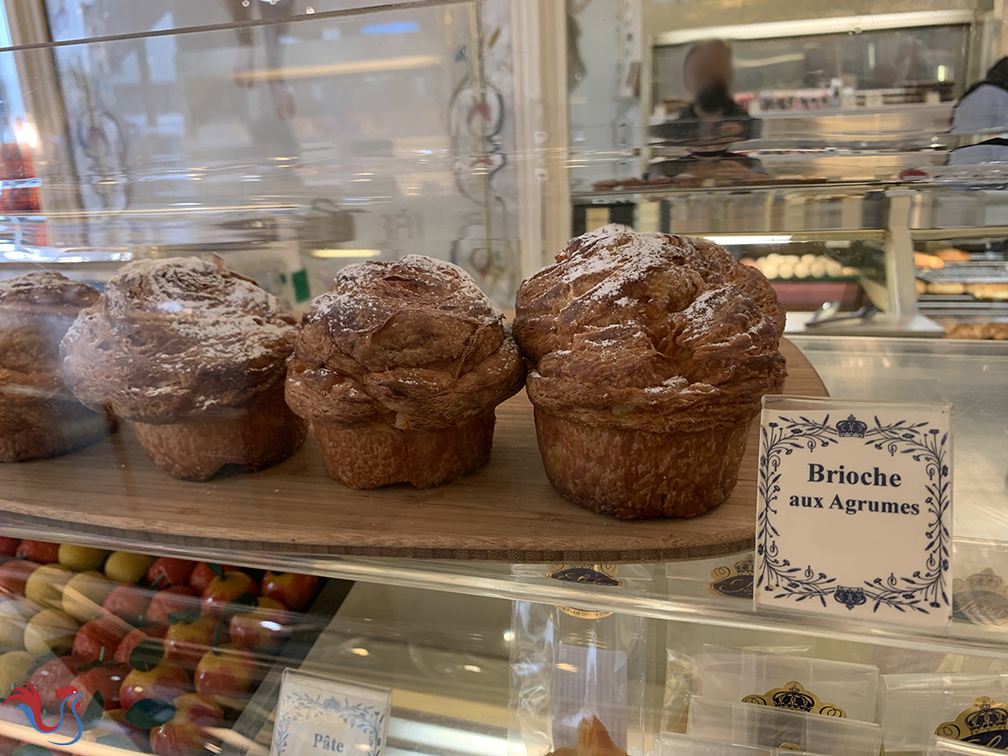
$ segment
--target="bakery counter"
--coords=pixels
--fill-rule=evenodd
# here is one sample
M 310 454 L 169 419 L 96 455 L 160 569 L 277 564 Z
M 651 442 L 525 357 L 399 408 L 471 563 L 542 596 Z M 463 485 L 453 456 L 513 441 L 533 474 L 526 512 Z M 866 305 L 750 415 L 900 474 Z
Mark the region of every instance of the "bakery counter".
M 118 458 L 119 469 L 102 473 L 116 476 L 126 493 L 115 513 L 120 525 L 113 529 L 90 528 L 46 519 L 35 502 L 43 498 L 84 499 L 88 490 L 112 490 L 83 470 L 51 476 L 48 488 L 20 489 L 19 500 L 27 505 L 12 506 L 10 481 L 3 490 L 3 532 L 14 536 L 82 544 L 341 578 L 370 583 L 577 606 L 600 611 L 615 611 L 722 626 L 773 630 L 785 622 L 797 633 L 959 653 L 981 652 L 1008 657 L 1002 628 L 961 614 L 948 632 L 893 629 L 858 622 L 787 617 L 752 610 L 750 601 L 712 593 L 713 573 L 745 572 L 747 539 L 711 552 L 683 552 L 675 561 L 642 551 L 620 559 L 602 549 L 593 560 L 587 552 L 542 552 L 531 564 L 512 564 L 522 557 L 499 552 L 490 560 L 475 553 L 415 552 L 416 558 L 385 558 L 380 549 L 357 555 L 309 548 L 317 534 L 304 524 L 300 538 L 280 547 L 265 524 L 317 512 L 320 516 L 352 493 L 317 474 L 307 497 L 294 499 L 282 475 L 263 473 L 242 478 L 243 486 L 232 491 L 224 480 L 190 484 L 142 475 L 143 454 L 128 450 Z M 1008 441 L 1008 345 L 998 343 L 800 336 L 794 338 L 833 396 L 883 401 L 908 398 L 952 402 L 956 407 L 955 546 L 963 580 L 987 567 L 1008 576 L 1008 462 L 1003 453 Z M 541 475 L 534 449 L 527 458 L 510 460 L 509 473 L 491 483 L 474 475 L 453 485 L 471 506 L 522 511 L 528 500 L 514 480 L 516 475 Z M 424 520 L 435 501 L 428 495 L 401 487 L 384 490 L 389 500 L 382 505 L 383 518 L 398 518 L 408 531 L 431 525 Z M 193 491 L 175 515 L 203 533 L 201 538 L 179 539 L 149 517 L 144 527 L 128 525 L 152 513 L 177 485 Z M 562 564 L 613 561 L 627 578 L 617 587 L 567 582 Z M 643 533 L 684 533 L 714 520 L 713 513 L 693 520 L 631 524 Z M 455 517 L 474 539 L 493 540 L 485 519 L 470 514 Z M 596 537 L 618 539 L 626 524 L 600 519 Z M 541 517 L 524 520 L 528 534 L 534 534 L 556 526 Z M 296 468 L 319 463 L 302 455 L 288 463 Z M 243 547 L 228 538 L 237 529 L 249 534 Z M 513 432 L 503 408 L 498 432 Z M 141 506 L 140 491 L 154 498 L 146 513 Z M 346 520 L 346 528 L 358 527 L 365 512 Z M 324 536 L 341 527 L 329 519 Z M 550 491 L 544 477 L 541 493 L 544 497 Z M 450 506 L 462 513 L 462 500 Z

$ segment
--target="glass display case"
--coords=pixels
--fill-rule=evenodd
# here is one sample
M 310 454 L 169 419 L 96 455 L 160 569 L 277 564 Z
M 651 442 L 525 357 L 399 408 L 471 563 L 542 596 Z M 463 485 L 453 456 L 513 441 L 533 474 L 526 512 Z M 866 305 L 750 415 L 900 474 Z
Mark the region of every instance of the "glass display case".
M 312 675 L 328 692 L 308 702 L 314 715 L 350 722 L 355 685 L 391 691 L 391 712 L 361 754 L 472 756 L 747 754 L 971 753 L 1001 734 L 1007 721 L 1008 373 L 1005 240 L 1008 236 L 1004 163 L 947 164 L 953 151 L 1000 138 L 996 125 L 952 130 L 954 107 L 1002 55 L 1003 5 L 944 1 L 926 11 L 896 0 L 882 6 L 650 0 L 476 0 L 463 2 L 306 0 L 128 3 L 121 0 L 5 2 L 0 37 L 0 283 L 33 271 L 61 272 L 66 298 L 34 301 L 66 333 L 84 305 L 115 310 L 117 294 L 132 285 L 154 300 L 147 324 L 179 326 L 173 335 L 129 338 L 122 373 L 183 341 L 215 365 L 200 373 L 183 357 L 140 397 L 130 384 L 114 400 L 162 408 L 156 416 L 114 411 L 59 415 L 70 395 L 68 352 L 23 349 L 21 321 L 0 309 L 0 425 L 26 397 L 51 402 L 25 435 L 51 429 L 47 452 L 0 466 L 0 756 L 291 755 L 348 749 L 322 731 L 305 740 L 281 708 L 290 669 Z M 696 519 L 616 520 L 572 504 L 555 491 L 524 390 L 500 401 L 489 460 L 472 473 L 434 487 L 394 484 L 366 491 L 337 482 L 334 464 L 353 453 L 312 434 L 283 401 L 254 416 L 261 393 L 199 421 L 184 471 L 172 442 L 161 440 L 170 413 L 159 402 L 196 378 L 243 397 L 269 360 L 283 383 L 304 367 L 260 343 L 318 322 L 311 314 L 347 265 L 417 254 L 458 264 L 511 322 L 517 288 L 575 236 L 610 224 L 711 239 L 770 280 L 787 315 L 788 392 L 879 402 L 914 400 L 952 403 L 955 415 L 952 623 L 941 629 L 753 607 L 757 435 L 753 429 L 736 494 Z M 742 131 L 713 127 L 665 128 L 699 95 L 685 87 L 686 58 L 706 43 L 733 57 L 732 99 Z M 179 293 L 196 267 L 255 310 L 236 337 L 225 322 L 186 331 L 190 315 L 216 292 Z M 291 435 L 283 455 L 236 459 L 224 440 L 241 421 L 241 452 Z M 157 265 L 180 257 L 165 281 L 122 283 L 125 264 Z M 119 336 L 109 330 L 73 368 L 83 381 Z M 394 402 L 407 402 L 411 383 L 379 378 L 369 387 Z M 444 335 L 415 325 L 403 353 Z M 660 164 L 697 158 L 714 171 L 655 169 Z M 404 408 L 391 413 L 392 428 L 418 431 Z M 404 286 L 403 300 L 424 308 L 424 288 Z M 238 370 L 216 353 L 221 344 L 243 356 Z M 0 459 L 20 442 L 13 432 L 0 437 Z M 482 442 L 470 437 L 456 449 L 463 457 Z
M 579 67 L 570 85 L 573 227 L 575 234 L 615 221 L 639 228 L 749 242 L 732 248 L 771 276 L 779 295 L 795 313 L 789 328 L 828 327 L 865 333 L 943 334 L 928 314 L 943 312 L 945 326 L 956 318 L 985 325 L 988 336 L 1000 330 L 1001 315 L 969 291 L 958 304 L 972 310 L 972 319 L 946 298 L 917 305 L 915 291 L 930 298 L 942 287 L 919 283 L 911 290 L 911 252 L 940 252 L 941 224 L 954 223 L 952 202 L 972 196 L 982 205 L 994 204 L 1003 185 L 999 157 L 969 158 L 979 146 L 998 141 L 1002 128 L 994 107 L 974 102 L 997 55 L 991 41 L 1001 22 L 982 9 L 947 5 L 920 12 L 894 4 L 881 4 L 864 16 L 845 6 L 814 15 L 803 9 L 749 7 L 729 24 L 730 11 L 718 4 L 687 3 L 675 13 L 664 3 L 644 3 L 640 19 L 602 3 L 570 15 L 582 37 L 591 26 L 604 28 L 601 8 L 621 19 L 621 34 L 638 40 L 636 46 L 597 36 L 591 40 L 616 58 L 617 77 L 602 65 Z M 705 76 L 721 81 L 706 92 L 712 110 L 698 119 L 695 110 L 701 92 L 690 89 Z M 998 245 L 1000 229 L 971 223 L 966 235 Z M 989 243 L 978 251 L 977 264 L 990 264 Z M 1000 280 L 1000 268 L 980 276 L 988 286 Z M 945 211 L 921 214 L 917 207 L 942 205 Z M 610 99 L 622 103 L 610 121 Z M 968 93 L 972 98 L 967 109 L 956 106 Z M 957 329 L 959 337 L 981 331 Z

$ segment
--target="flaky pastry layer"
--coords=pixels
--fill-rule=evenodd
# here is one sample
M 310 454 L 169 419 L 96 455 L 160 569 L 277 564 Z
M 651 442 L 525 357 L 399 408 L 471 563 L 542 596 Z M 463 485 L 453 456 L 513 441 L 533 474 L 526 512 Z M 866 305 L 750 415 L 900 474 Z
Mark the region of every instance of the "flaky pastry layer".
M 755 269 L 742 265 L 722 247 L 704 240 L 660 234 L 639 234 L 623 226 L 611 225 L 574 239 L 551 264 L 523 283 L 516 297 L 515 336 L 531 367 L 526 384 L 531 401 L 540 409 L 582 423 L 652 431 L 691 431 L 747 420 L 757 414 L 761 395 L 779 391 L 786 376 L 785 358 L 777 351 L 785 317 L 767 280 Z
M 204 416 L 209 411 L 243 407 L 285 379 L 286 362 L 296 339 L 296 319 L 282 310 L 278 300 L 248 279 L 225 269 L 220 257 L 210 261 L 197 258 L 170 258 L 135 262 L 123 266 L 109 282 L 98 303 L 82 311 L 62 342 L 61 353 L 67 385 L 82 402 L 92 407 L 109 404 L 117 415 L 134 421 L 154 424 L 179 422 Z
M 347 266 L 336 277 L 331 291 L 315 299 L 310 312 L 305 314 L 295 350 L 289 364 L 287 402 L 298 415 L 332 428 L 347 428 L 382 422 L 400 429 L 443 429 L 483 414 L 522 388 L 525 366 L 503 318 L 466 272 L 453 264 L 412 254 L 393 262 L 373 262 Z

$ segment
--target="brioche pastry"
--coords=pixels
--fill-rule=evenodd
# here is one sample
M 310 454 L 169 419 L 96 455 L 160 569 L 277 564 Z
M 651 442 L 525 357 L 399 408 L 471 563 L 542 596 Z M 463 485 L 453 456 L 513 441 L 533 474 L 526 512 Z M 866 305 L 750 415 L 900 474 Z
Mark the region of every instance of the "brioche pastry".
M 966 262 L 971 261 L 972 257 L 971 253 L 955 248 L 947 248 L 934 253 L 935 256 L 946 262 Z
M 961 295 L 965 293 L 966 289 L 964 284 L 959 282 L 929 282 L 927 285 L 927 293 L 938 295 Z
M 287 362 L 296 338 L 296 319 L 281 309 L 278 300 L 248 279 L 227 270 L 219 257 L 210 260 L 183 258 L 138 261 L 123 266 L 109 282 L 99 301 L 79 314 L 60 346 L 67 383 L 79 400 L 91 407 L 108 404 L 117 415 L 128 420 L 154 464 L 176 478 L 203 481 L 229 465 L 252 471 L 280 462 L 298 450 L 306 435 L 308 425 L 287 409 L 283 396 Z
M 944 267 L 945 261 L 937 256 L 919 252 L 914 252 L 914 257 L 915 267 L 929 269 L 939 269 Z
M 331 291 L 316 298 L 303 320 L 287 379 L 287 402 L 296 413 L 312 422 L 329 476 L 352 488 L 374 488 L 402 481 L 424 489 L 460 477 L 486 463 L 491 449 L 496 405 L 519 391 L 524 381 L 524 364 L 501 314 L 467 273 L 453 264 L 410 254 L 395 262 L 370 262 L 347 266 L 337 274 Z
M 952 323 L 943 325 L 948 339 L 954 339 L 1008 340 L 1008 323 L 1000 322 L 993 322 L 989 323 Z
M 976 284 L 966 284 L 966 291 L 978 299 L 1008 300 L 1008 283 L 980 283 Z
M 94 411 L 82 405 L 65 386 L 59 364 L 59 342 L 77 316 L 79 310 L 97 301 L 100 292 L 90 286 L 74 282 L 55 272 L 37 271 L 0 281 L 0 462 L 15 462 L 58 456 L 96 442 L 115 430 L 116 420 L 101 404 Z
M 612 225 L 574 239 L 548 266 L 523 283 L 516 298 L 515 337 L 530 366 L 526 390 L 534 406 L 538 442 L 547 475 L 561 495 L 589 509 L 627 519 L 661 516 L 693 517 L 722 502 L 734 488 L 751 421 L 759 413 L 762 395 L 780 391 L 786 375 L 785 359 L 777 349 L 786 320 L 771 286 L 758 270 L 742 264 L 720 246 L 704 240 L 656 234 L 639 234 L 625 227 Z

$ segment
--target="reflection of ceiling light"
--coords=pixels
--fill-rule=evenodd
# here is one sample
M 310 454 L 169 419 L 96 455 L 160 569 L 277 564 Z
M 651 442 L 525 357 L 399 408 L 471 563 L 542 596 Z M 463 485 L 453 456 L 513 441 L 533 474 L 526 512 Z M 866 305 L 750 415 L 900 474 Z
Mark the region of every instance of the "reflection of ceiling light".
M 356 647 L 351 649 L 351 653 L 363 657 L 370 655 L 367 649 L 360 647 Z
M 389 721 L 388 734 L 389 753 L 394 749 L 398 754 L 464 753 L 473 756 L 494 756 L 507 752 L 508 746 L 506 730 L 499 736 L 448 726 L 409 720 L 399 717 L 394 717 Z
M 559 663 L 555 665 L 556 669 L 561 671 L 574 673 L 578 672 L 578 666 L 567 663 Z
M 762 245 L 785 244 L 790 242 L 793 237 L 789 234 L 783 235 L 750 235 L 728 236 L 702 236 L 709 241 L 726 246 L 751 245 Z
M 481 669 L 478 665 L 467 664 L 462 667 L 466 671 L 476 673 L 480 673 Z
M 348 75 L 440 67 L 444 61 L 442 57 L 434 55 L 413 55 L 388 58 L 336 63 L 280 67 L 261 70 L 247 76 L 252 81 L 273 80 L 287 80 L 325 76 Z
M 360 33 L 366 35 L 394 35 L 414 33 L 419 32 L 419 26 L 417 22 L 413 21 L 400 21 L 396 22 L 373 24 L 365 26 L 360 29 Z
M 33 149 L 38 146 L 38 134 L 35 128 L 30 122 L 22 122 L 19 126 L 15 127 L 17 141 L 22 143 Z
M 380 256 L 381 251 L 372 249 L 335 249 L 324 248 L 311 250 L 311 255 L 320 258 L 343 258 L 362 257 L 367 258 Z
M 515 635 L 512 630 L 506 630 L 503 634 L 503 640 L 507 643 L 511 643 L 514 639 Z

